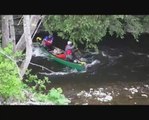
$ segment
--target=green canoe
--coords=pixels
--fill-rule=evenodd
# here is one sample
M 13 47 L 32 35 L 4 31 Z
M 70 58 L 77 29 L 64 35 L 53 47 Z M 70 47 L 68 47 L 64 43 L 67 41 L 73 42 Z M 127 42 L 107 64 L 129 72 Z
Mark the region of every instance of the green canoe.
M 41 47 L 43 51 L 47 52 L 50 58 L 51 58 L 59 63 L 60 63 L 67 66 L 77 70 L 78 71 L 84 71 L 85 69 L 85 65 L 84 64 L 71 62 L 61 59 L 57 57 L 51 53 L 49 52 L 42 46 L 43 47 Z

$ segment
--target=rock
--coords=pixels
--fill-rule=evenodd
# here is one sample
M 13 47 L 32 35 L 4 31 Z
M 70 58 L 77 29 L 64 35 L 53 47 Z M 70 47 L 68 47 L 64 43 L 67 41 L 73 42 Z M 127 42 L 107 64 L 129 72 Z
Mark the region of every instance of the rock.
M 88 105 L 88 103 L 84 103 L 81 105 Z
M 101 97 L 106 97 L 106 93 L 101 92 L 99 95 Z
M 128 90 L 128 88 L 124 88 L 124 90 Z
M 149 88 L 149 85 L 145 85 L 143 86 Z
M 134 104 L 137 104 L 135 101 Z
M 78 93 L 77 92 L 77 96 L 80 96 L 84 94 L 85 92 L 86 91 L 82 91 Z
M 91 94 L 86 92 L 84 95 L 86 97 L 92 97 L 92 95 Z
M 93 91 L 93 88 L 90 88 L 90 91 Z
M 128 96 L 129 99 L 133 99 L 133 97 L 129 95 Z
M 114 98 L 112 96 L 108 95 L 104 98 L 104 102 L 107 102 L 112 100 Z
M 134 88 L 130 88 L 129 90 L 132 94 L 136 94 L 134 93 L 138 92 L 138 90 Z
M 141 94 L 141 96 L 148 98 L 148 95 L 144 94 Z

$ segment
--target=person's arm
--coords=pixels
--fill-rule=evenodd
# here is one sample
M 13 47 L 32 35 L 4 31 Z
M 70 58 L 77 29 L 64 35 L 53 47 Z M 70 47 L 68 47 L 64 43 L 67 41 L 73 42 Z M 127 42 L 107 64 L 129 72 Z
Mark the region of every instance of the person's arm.
M 69 49 L 74 49 L 74 46 L 71 46 L 67 45 L 65 49 L 65 51 Z
M 68 47 L 71 49 L 74 49 L 76 47 L 73 45 Z

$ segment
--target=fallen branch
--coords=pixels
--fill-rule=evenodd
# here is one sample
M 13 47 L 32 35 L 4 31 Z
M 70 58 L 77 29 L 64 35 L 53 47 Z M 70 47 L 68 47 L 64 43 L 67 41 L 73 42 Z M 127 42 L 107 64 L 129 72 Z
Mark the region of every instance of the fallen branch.
M 51 73 L 39 72 L 39 74 L 45 75 L 49 76 L 47 75 L 65 75 L 69 73 L 65 72 L 57 72 L 53 73 L 55 74 Z
M 51 75 L 51 73 L 39 72 L 39 74 L 45 75 L 49 76 L 47 75 Z
M 43 69 L 45 69 L 50 72 L 55 73 L 55 72 L 41 65 L 40 65 L 30 62 L 31 65 L 37 66 Z

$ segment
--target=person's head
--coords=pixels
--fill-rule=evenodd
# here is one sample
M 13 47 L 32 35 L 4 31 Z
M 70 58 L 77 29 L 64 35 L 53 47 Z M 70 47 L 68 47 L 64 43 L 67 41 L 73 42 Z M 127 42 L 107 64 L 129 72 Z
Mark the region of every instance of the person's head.
M 72 42 L 70 41 L 67 42 L 68 45 L 72 45 Z
M 50 40 L 52 37 L 53 39 L 53 35 L 49 35 Z

